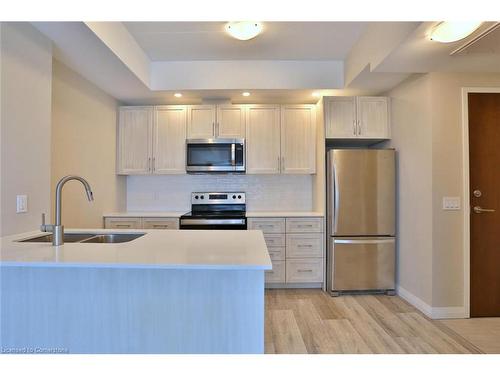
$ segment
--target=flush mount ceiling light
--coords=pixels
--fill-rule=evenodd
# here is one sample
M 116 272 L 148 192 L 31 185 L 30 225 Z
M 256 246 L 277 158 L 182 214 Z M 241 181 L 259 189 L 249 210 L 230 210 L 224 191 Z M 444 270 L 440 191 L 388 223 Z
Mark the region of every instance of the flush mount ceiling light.
M 250 93 L 248 92 L 244 92 L 243 91 L 242 96 L 246 97 L 250 96 Z
M 241 21 L 236 22 L 229 22 L 225 25 L 225 29 L 227 33 L 228 33 L 233 37 L 239 40 L 249 40 L 255 37 L 262 32 L 263 27 L 261 23 L 259 22 Z
M 173 95 L 177 98 L 183 97 L 182 96 L 182 94 L 180 93 L 176 93 Z
M 480 26 L 482 22 L 474 21 L 467 22 L 442 22 L 435 26 L 432 30 L 430 36 L 431 40 L 443 43 L 449 43 L 457 41 L 463 39 L 471 34 Z

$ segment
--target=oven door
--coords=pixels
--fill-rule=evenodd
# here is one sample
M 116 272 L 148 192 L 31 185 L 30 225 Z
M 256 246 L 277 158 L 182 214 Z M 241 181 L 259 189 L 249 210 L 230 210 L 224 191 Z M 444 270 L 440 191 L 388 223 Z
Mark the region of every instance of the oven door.
M 246 230 L 247 228 L 246 218 L 217 219 L 199 218 L 180 218 L 180 229 L 202 229 L 231 230 Z
M 245 172 L 245 160 L 244 139 L 191 139 L 187 141 L 186 171 L 191 173 L 202 172 Z

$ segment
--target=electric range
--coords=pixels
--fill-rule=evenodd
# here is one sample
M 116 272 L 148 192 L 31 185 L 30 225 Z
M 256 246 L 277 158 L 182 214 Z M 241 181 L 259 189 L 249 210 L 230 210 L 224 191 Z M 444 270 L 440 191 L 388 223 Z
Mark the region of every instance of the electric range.
M 180 217 L 180 229 L 207 229 L 230 230 L 246 230 L 247 228 L 245 192 L 196 192 L 191 194 L 191 212 L 185 214 Z

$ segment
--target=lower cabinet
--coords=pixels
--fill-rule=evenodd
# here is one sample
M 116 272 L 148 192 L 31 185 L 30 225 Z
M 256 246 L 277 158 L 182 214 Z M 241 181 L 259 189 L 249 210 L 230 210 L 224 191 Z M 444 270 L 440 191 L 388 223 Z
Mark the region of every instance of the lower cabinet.
M 281 218 L 269 218 L 248 218 L 248 230 L 262 230 L 273 266 L 272 271 L 266 271 L 266 284 L 297 284 L 324 283 L 324 241 L 323 218 L 319 217 Z
M 107 229 L 175 229 L 179 229 L 179 218 L 165 217 L 157 217 L 153 218 L 143 217 L 104 217 L 104 228 Z

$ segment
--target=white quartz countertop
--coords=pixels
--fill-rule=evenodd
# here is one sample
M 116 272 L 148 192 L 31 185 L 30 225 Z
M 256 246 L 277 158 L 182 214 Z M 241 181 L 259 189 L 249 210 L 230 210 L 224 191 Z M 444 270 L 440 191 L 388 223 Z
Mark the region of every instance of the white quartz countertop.
M 44 233 L 37 231 L 14 235 L 1 238 L 0 259 L 0 266 L 84 267 L 91 268 L 149 268 L 172 269 L 227 269 L 250 270 L 267 270 L 272 268 L 268 251 L 261 231 L 251 230 L 146 230 L 66 229 L 65 233 L 145 233 L 145 235 L 129 242 L 121 243 L 69 243 L 56 247 L 49 243 L 17 242 L 21 239 L 35 237 Z
M 322 217 L 325 215 L 323 213 L 314 211 L 247 211 L 245 216 L 250 218 L 254 217 Z M 163 212 L 159 211 L 152 212 L 154 211 L 131 211 L 125 212 L 105 213 L 102 217 L 145 217 L 152 218 L 169 217 L 173 217 L 177 218 L 184 214 L 190 210 L 187 210 L 182 212 L 174 211 L 167 211 Z

